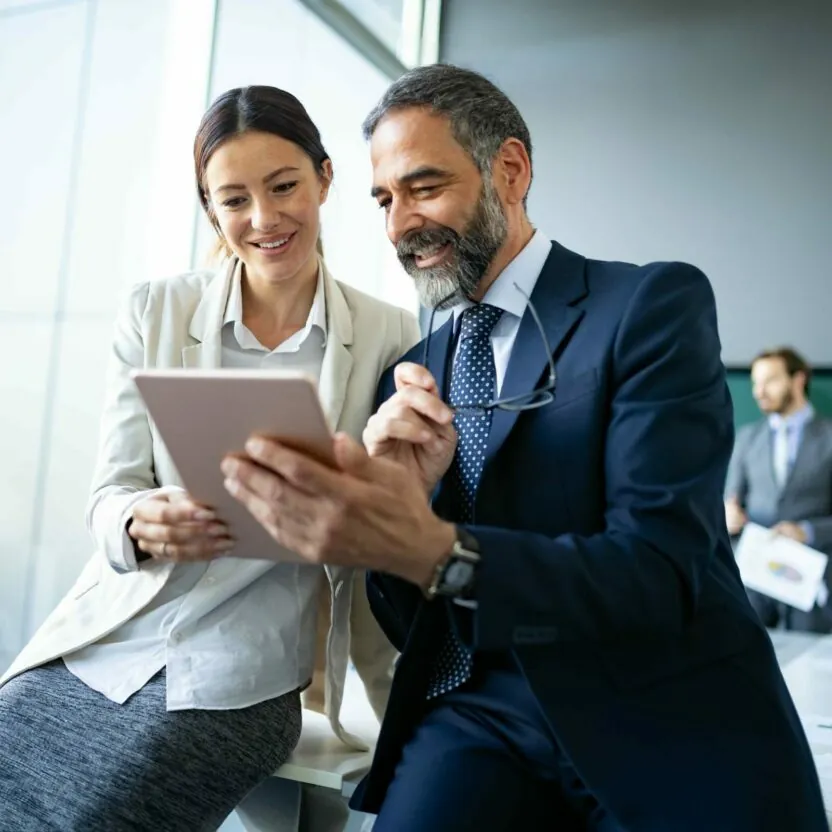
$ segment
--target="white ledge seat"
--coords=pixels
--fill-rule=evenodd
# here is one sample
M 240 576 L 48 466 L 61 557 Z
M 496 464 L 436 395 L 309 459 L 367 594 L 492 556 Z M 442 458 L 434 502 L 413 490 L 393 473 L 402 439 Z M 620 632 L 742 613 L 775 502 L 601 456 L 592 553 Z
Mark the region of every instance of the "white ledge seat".
M 378 726 L 374 720 L 359 726 L 349 726 L 351 731 L 366 741 L 372 750 L 364 752 L 349 749 L 334 735 L 326 717 L 314 711 L 304 710 L 301 737 L 289 760 L 277 770 L 275 777 L 343 792 L 345 780 L 353 781 L 370 768 Z

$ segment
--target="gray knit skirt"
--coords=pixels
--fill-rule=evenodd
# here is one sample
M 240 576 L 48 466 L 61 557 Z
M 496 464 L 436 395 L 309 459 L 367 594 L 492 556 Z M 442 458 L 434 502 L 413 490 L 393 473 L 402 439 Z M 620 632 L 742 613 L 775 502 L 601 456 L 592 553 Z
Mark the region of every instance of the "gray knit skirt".
M 301 730 L 301 706 L 297 691 L 244 709 L 216 711 L 196 710 L 166 712 L 164 670 L 121 706 L 83 685 L 60 660 L 24 673 L 0 688 L 0 831 L 8 832 L 214 832 L 251 789 L 278 769 L 295 747 Z

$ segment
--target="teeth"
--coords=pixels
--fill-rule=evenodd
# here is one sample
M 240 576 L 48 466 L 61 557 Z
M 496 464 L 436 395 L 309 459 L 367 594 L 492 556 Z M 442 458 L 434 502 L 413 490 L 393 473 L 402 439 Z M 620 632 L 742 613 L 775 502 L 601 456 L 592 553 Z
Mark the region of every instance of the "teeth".
M 442 246 L 440 243 L 430 248 L 422 250 L 415 252 L 416 256 L 420 257 L 425 258 L 429 257 L 437 253 Z
M 286 243 L 290 239 L 287 237 L 273 242 L 267 243 L 265 242 L 257 244 L 262 248 L 271 249 L 279 247 Z

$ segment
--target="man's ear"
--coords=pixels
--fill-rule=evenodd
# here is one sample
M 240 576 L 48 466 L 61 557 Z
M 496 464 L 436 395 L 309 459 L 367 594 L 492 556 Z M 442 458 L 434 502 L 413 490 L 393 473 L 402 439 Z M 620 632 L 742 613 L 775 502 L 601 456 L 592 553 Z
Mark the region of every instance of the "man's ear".
M 493 174 L 497 180 L 496 184 L 507 204 L 514 205 L 522 203 L 528 192 L 531 182 L 531 162 L 527 151 L 524 145 L 519 139 L 509 138 L 503 144 L 498 152 L 492 167 Z

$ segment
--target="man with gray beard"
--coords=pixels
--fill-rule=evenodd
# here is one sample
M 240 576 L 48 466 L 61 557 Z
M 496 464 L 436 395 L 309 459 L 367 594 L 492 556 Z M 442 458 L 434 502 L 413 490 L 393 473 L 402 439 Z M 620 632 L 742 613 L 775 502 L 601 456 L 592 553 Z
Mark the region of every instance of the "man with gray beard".
M 733 439 L 732 410 L 720 354 L 714 298 L 708 280 L 696 267 L 676 262 L 636 265 L 596 261 L 573 253 L 534 229 L 525 210 L 532 174 L 532 140 L 517 107 L 487 79 L 467 70 L 441 65 L 415 69 L 396 80 L 364 123 L 373 161 L 373 195 L 385 212 L 387 232 L 427 308 L 452 310 L 449 320 L 391 369 L 380 386 L 378 411 L 365 429 L 365 450 L 341 435 L 335 441 L 336 470 L 272 441 L 257 441 L 246 447 L 256 464 L 228 464 L 229 488 L 280 542 L 309 560 L 370 568 L 369 591 L 375 615 L 401 655 L 371 770 L 354 798 L 356 808 L 377 813 L 375 832 L 504 832 L 520 825 L 532 830 L 818 832 L 827 828 L 812 757 L 764 630 L 747 599 L 732 556 L 721 495 Z

